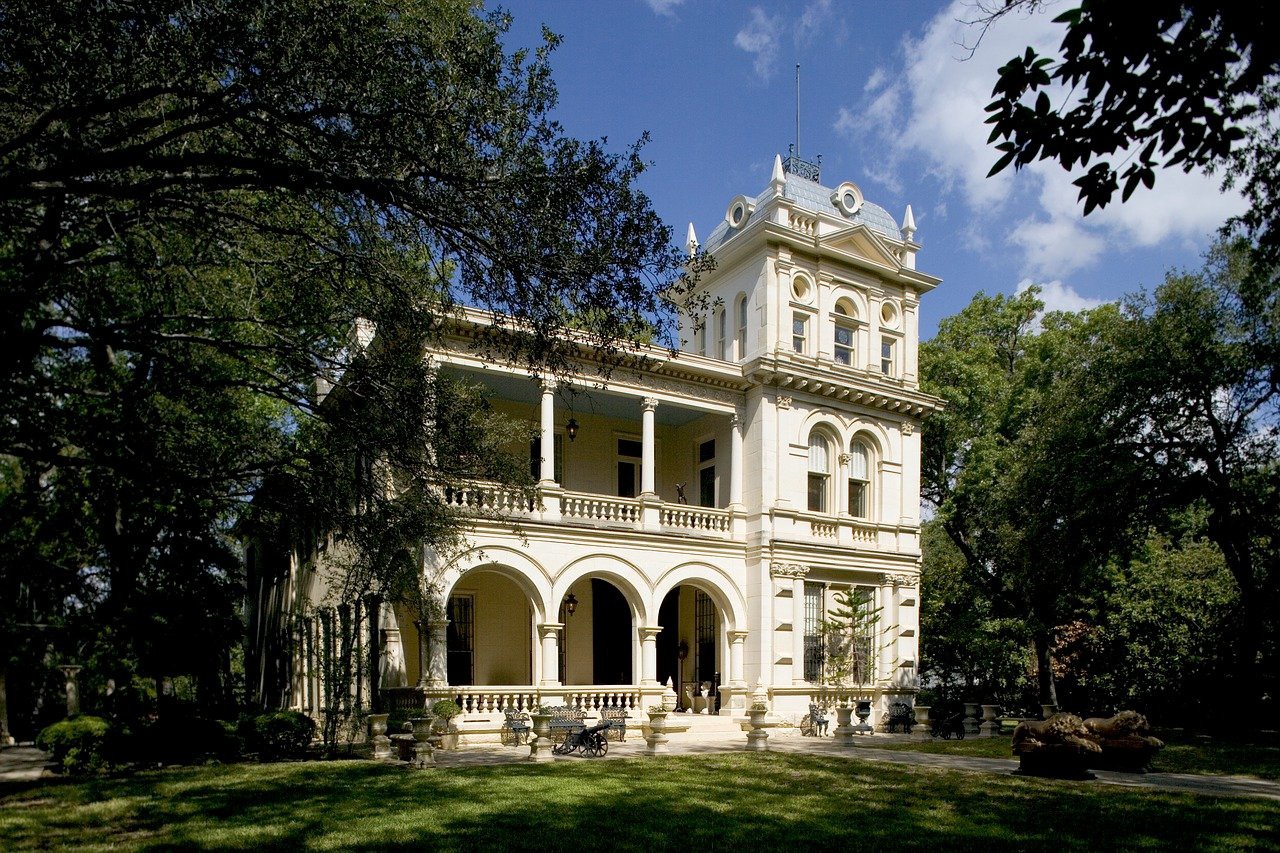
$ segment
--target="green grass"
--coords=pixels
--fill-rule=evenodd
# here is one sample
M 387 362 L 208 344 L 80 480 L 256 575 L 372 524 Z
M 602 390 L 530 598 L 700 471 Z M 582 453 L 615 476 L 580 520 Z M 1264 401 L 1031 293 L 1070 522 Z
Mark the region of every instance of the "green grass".
M 594 761 L 413 771 L 371 762 L 346 761 L 172 769 L 113 779 L 49 783 L 8 790 L 0 796 L 0 847 L 7 849 L 378 849 L 659 850 L 954 849 L 1083 850 L 1176 847 L 1188 849 L 1255 849 L 1276 844 L 1276 803 L 1116 788 L 1112 786 L 916 768 L 810 755 L 742 754 Z
M 1156 732 L 1167 745 L 1154 757 L 1151 769 L 1158 772 L 1185 773 L 1204 775 L 1244 775 L 1280 781 L 1280 737 L 1260 735 L 1249 739 L 1212 738 L 1177 732 Z M 918 742 L 877 745 L 881 748 L 942 754 L 998 758 L 1012 758 L 1009 737 L 968 737 L 962 740 L 933 740 Z

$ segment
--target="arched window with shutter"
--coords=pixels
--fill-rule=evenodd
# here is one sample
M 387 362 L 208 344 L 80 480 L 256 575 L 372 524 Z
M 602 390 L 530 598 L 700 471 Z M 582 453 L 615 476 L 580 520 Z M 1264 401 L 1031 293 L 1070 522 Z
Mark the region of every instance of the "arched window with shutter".
M 848 514 L 855 518 L 867 519 L 870 515 L 871 456 L 865 443 L 856 438 L 851 444 L 849 451 L 848 478 Z
M 810 512 L 828 512 L 828 495 L 830 479 L 830 445 L 826 438 L 816 430 L 809 435 L 808 450 L 807 507 Z

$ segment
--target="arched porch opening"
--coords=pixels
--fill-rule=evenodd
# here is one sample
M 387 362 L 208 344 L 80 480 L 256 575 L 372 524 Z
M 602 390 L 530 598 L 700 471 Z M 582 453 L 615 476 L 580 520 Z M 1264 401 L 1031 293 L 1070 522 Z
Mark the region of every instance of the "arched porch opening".
M 561 678 L 564 685 L 630 685 L 635 683 L 638 652 L 633 608 L 623 590 L 608 579 L 583 576 L 574 581 L 560 601 L 559 621 L 563 626 L 559 645 Z
M 656 637 L 657 680 L 664 685 L 668 679 L 678 695 L 678 709 L 715 714 L 718 710 L 718 688 L 722 681 L 727 653 L 725 637 L 725 618 L 713 595 L 696 584 L 686 582 L 674 586 L 664 597 L 659 607 L 658 623 L 662 630 Z
M 453 686 L 525 685 L 534 683 L 536 642 L 535 637 L 536 614 L 532 598 L 508 573 L 510 569 L 489 564 L 465 572 L 452 587 L 447 603 L 446 656 L 447 684 Z

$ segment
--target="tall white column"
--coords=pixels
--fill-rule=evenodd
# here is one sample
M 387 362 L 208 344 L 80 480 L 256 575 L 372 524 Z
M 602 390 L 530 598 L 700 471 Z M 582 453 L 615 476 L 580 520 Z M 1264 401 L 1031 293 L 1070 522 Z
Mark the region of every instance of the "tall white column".
M 798 573 L 793 577 L 792 584 L 793 612 L 793 684 L 802 684 L 806 683 L 804 668 L 805 648 L 804 635 L 804 595 L 805 575 Z
M 442 619 L 429 623 L 429 646 L 427 687 L 446 687 L 448 682 L 447 669 L 447 619 Z
M 735 412 L 731 417 L 730 446 L 729 499 L 730 506 L 741 506 L 743 499 L 743 474 L 744 440 L 743 433 L 745 426 L 743 416 Z
M 639 628 L 642 647 L 642 684 L 649 685 L 654 685 L 658 684 L 656 674 L 657 666 L 656 637 L 664 629 L 660 626 L 645 626 Z
M 743 663 L 745 641 L 749 632 L 745 631 L 728 631 L 730 646 L 730 685 L 736 687 L 746 687 Z
M 897 663 L 897 641 L 899 626 L 898 587 L 899 580 L 894 576 L 886 576 L 885 582 L 881 587 L 881 602 L 883 609 L 883 615 L 881 635 L 879 668 L 881 680 L 892 681 Z
M 542 623 L 537 626 L 541 636 L 542 646 L 542 686 L 560 686 L 559 661 L 559 633 L 564 627 L 564 623 Z
M 658 400 L 647 397 L 642 400 L 642 454 L 641 487 L 642 495 L 651 497 L 655 495 L 655 412 Z
M 555 482 L 554 435 L 554 394 L 556 386 L 554 380 L 547 380 L 542 385 L 540 431 L 540 479 L 543 484 L 550 484 Z

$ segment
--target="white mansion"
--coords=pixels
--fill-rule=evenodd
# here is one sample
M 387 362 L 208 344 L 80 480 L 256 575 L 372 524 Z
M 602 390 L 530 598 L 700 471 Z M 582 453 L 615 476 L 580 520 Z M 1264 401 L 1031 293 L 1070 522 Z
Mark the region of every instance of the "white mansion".
M 380 605 L 376 626 L 382 691 L 401 704 L 446 697 L 460 700 L 462 733 L 493 733 L 505 708 L 540 702 L 643 708 L 658 701 L 669 681 L 686 709 L 741 716 L 753 691 L 766 689 L 775 716 L 798 721 L 819 694 L 825 677 L 818 628 L 839 589 L 862 588 L 879 609 L 872 671 L 855 690 L 873 701 L 877 723 L 890 701 L 915 694 L 918 639 L 920 419 L 942 403 L 918 390 L 918 303 L 941 279 L 917 271 L 912 212 L 901 225 L 851 183 L 821 187 L 815 166 L 778 157 L 769 184 L 756 197 L 737 196 L 703 247 L 718 263 L 700 284 L 716 308 L 696 326 L 686 319 L 686 347 L 676 358 L 656 349 L 643 372 L 615 371 L 605 384 L 586 376 L 576 394 L 480 359 L 461 332 L 434 356 L 441 367 L 488 386 L 494 407 L 539 425 L 542 436 L 528 449 L 541 500 L 533 509 L 481 484 L 449 497 L 461 506 L 500 504 L 521 526 L 478 518 L 467 536 L 471 549 L 446 561 L 426 557 L 425 580 L 447 603 L 447 619 L 428 621 L 400 606 Z M 319 638 L 304 636 L 289 677 L 292 706 L 315 711 L 319 689 L 312 652 Z M 298 576 L 293 596 L 320 600 L 314 584 Z

